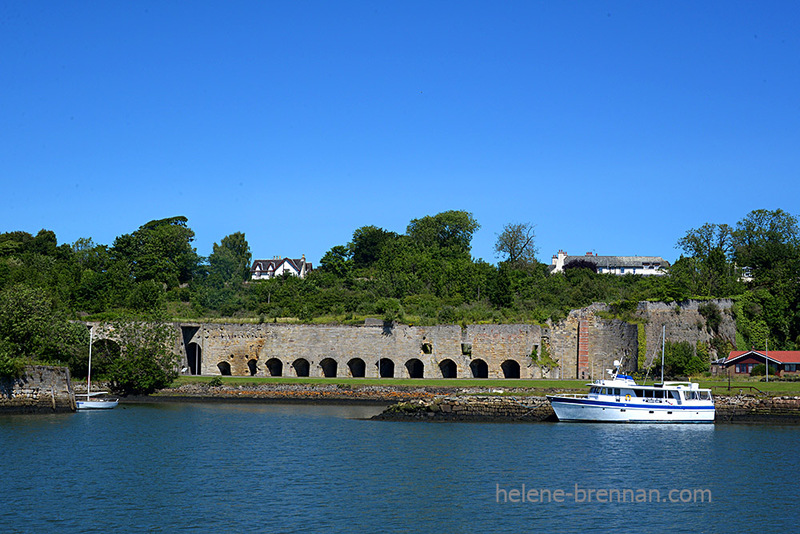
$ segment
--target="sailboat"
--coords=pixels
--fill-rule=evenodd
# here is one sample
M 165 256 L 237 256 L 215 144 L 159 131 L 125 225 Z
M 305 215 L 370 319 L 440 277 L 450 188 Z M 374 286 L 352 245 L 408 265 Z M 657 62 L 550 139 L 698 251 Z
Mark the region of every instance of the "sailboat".
M 108 392 L 100 391 L 93 393 L 91 391 L 91 377 L 93 331 L 91 325 L 89 328 L 90 337 L 89 350 L 89 360 L 87 380 L 87 392 L 85 395 L 85 400 L 76 400 L 76 406 L 77 410 L 85 410 L 114 409 L 118 404 L 118 399 L 112 399 L 103 397 Z M 82 398 L 84 395 L 80 395 Z

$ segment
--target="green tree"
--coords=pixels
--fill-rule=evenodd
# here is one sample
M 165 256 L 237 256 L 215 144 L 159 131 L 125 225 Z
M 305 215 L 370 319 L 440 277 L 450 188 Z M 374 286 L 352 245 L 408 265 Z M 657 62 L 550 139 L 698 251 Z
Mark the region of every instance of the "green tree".
M 451 210 L 432 216 L 426 216 L 419 219 L 413 219 L 408 226 L 406 234 L 416 243 L 426 248 L 437 248 L 443 251 L 449 250 L 459 254 L 470 255 L 472 235 L 479 229 L 480 225 L 471 213 L 465 211 Z
M 103 362 L 111 390 L 124 395 L 146 395 L 169 386 L 178 375 L 179 356 L 172 351 L 177 342 L 177 333 L 172 324 L 168 323 L 162 315 L 152 315 L 142 318 L 129 318 L 111 323 L 114 337 L 118 340 L 120 351 L 110 354 L 110 361 Z
M 535 254 L 539 251 L 535 245 L 535 234 L 533 225 L 529 223 L 509 223 L 504 226 L 503 230 L 498 236 L 495 245 L 495 251 L 498 257 L 512 266 L 523 266 L 536 262 Z
M 343 279 L 348 278 L 351 272 L 353 263 L 351 251 L 347 246 L 338 245 L 333 247 L 327 252 L 323 256 L 320 261 L 320 270 L 334 275 Z
M 690 277 L 692 282 L 691 293 L 695 295 L 706 296 L 728 296 L 737 291 L 736 282 L 737 276 L 732 259 L 734 248 L 732 228 L 724 223 L 720 225 L 707 223 L 699 228 L 690 230 L 678 242 L 675 248 L 680 248 L 689 260 L 682 266 Z
M 733 233 L 734 255 L 738 266 L 750 268 L 757 285 L 776 288 L 788 283 L 794 285 L 800 275 L 800 231 L 796 218 L 780 209 L 774 211 L 759 209 L 751 212 L 739 223 Z
M 15 285 L 0 292 L 0 368 L 18 370 L 20 363 L 32 363 L 36 362 L 71 365 L 88 354 L 88 331 L 80 324 L 70 322 L 54 309 L 52 301 L 45 290 L 41 288 L 33 288 L 23 285 Z
M 190 281 L 197 270 L 200 260 L 191 244 L 195 234 L 187 225 L 188 218 L 181 216 L 166 219 L 150 221 L 133 233 L 120 236 L 114 242 L 111 252 L 113 259 L 125 266 L 130 276 L 137 282 L 152 280 L 162 283 L 169 289 Z
M 710 362 L 705 361 L 695 354 L 695 349 L 689 342 L 665 342 L 665 375 L 671 377 L 680 377 L 696 375 L 709 369 Z M 656 367 L 660 370 L 660 365 Z
M 387 244 L 393 242 L 398 236 L 397 234 L 374 226 L 364 226 L 355 230 L 349 247 L 352 255 L 353 266 L 358 269 L 366 268 L 370 267 L 379 261 Z
M 243 232 L 237 232 L 224 237 L 219 244 L 213 243 L 213 253 L 209 256 L 209 277 L 218 285 L 243 282 L 249 279 L 252 256 L 249 245 Z

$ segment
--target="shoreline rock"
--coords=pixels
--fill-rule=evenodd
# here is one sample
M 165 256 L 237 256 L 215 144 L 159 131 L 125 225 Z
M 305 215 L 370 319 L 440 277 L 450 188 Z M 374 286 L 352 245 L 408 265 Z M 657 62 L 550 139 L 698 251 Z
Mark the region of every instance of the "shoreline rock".
M 441 396 L 430 400 L 422 399 L 394 404 L 371 419 L 385 421 L 422 421 L 499 422 L 554 422 L 558 420 L 545 396 L 513 397 Z M 715 397 L 716 417 L 715 424 L 746 423 L 800 424 L 800 397 L 783 396 L 775 397 L 758 397 L 750 395 Z

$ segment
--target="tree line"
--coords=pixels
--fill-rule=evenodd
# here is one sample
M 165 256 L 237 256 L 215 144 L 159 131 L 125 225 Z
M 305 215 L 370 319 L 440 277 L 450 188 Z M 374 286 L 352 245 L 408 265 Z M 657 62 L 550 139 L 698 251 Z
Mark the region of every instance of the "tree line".
M 88 340 L 72 320 L 81 319 L 119 321 L 141 316 L 189 320 L 223 318 L 238 320 L 357 323 L 367 315 L 416 324 L 558 321 L 572 309 L 598 302 L 616 303 L 617 309 L 642 300 L 677 302 L 690 298 L 734 298 L 738 337 L 728 343 L 739 348 L 762 347 L 790 350 L 800 347 L 800 233 L 796 217 L 779 209 L 752 211 L 733 226 L 710 222 L 688 231 L 675 242 L 682 254 L 665 276 L 614 275 L 598 274 L 591 263 L 579 261 L 566 265 L 563 273 L 551 273 L 550 266 L 537 261 L 534 226 L 530 223 L 508 223 L 496 237 L 497 264 L 471 257 L 471 240 L 480 225 L 470 212 L 454 210 L 411 220 L 403 235 L 370 225 L 355 229 L 349 242 L 332 246 L 323 256 L 318 267 L 302 279 L 286 275 L 268 280 L 250 281 L 251 250 L 243 232 L 232 233 L 215 244 L 209 257 L 199 256 L 192 244 L 195 236 L 185 216 L 149 221 L 134 231 L 117 237 L 109 247 L 84 237 L 71 244 L 59 244 L 53 231 L 41 230 L 37 235 L 16 231 L 0 234 L 0 372 L 27 358 L 68 363 L 80 374 Z

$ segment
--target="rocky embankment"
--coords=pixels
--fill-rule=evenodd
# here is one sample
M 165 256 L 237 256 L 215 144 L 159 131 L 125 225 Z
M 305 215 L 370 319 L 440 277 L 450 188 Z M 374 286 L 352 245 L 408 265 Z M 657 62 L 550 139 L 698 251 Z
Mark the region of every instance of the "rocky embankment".
M 420 399 L 393 404 L 382 413 L 374 417 L 375 420 L 389 420 L 393 421 L 404 420 L 453 421 L 474 422 L 526 422 L 557 421 L 555 414 L 546 397 L 530 396 L 523 397 L 503 396 L 455 396 L 450 395 L 436 397 L 432 399 Z
M 214 386 L 207 384 L 187 384 L 174 388 L 165 389 L 150 397 L 129 399 L 139 401 L 147 399 L 157 402 L 166 401 L 189 401 L 193 400 L 210 401 L 266 401 L 289 402 L 354 403 L 389 404 L 413 400 L 431 399 L 445 392 L 440 388 L 389 386 L 353 386 L 337 384 L 268 384 L 224 385 Z
M 431 399 L 417 399 L 394 404 L 372 419 L 396 421 L 465 421 L 480 422 L 487 421 L 524 422 L 553 421 L 557 420 L 549 403 L 545 397 L 531 396 L 523 397 L 487 396 L 438 396 Z M 758 397 L 750 395 L 715 396 L 716 416 L 716 423 L 800 423 L 800 397 L 779 396 L 767 397 Z

